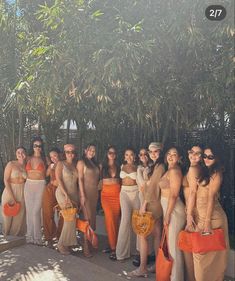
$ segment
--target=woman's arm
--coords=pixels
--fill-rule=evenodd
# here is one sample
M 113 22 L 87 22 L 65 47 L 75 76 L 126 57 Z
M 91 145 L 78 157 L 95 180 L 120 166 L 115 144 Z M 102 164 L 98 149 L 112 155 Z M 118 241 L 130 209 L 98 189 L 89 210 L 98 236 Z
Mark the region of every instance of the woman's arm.
M 7 190 L 10 196 L 14 202 L 15 204 L 16 200 L 12 190 L 10 180 L 12 169 L 12 163 L 10 162 L 9 161 L 5 168 L 4 173 L 4 181 L 5 187 Z
M 214 206 L 215 198 L 219 191 L 221 186 L 222 180 L 222 174 L 220 173 L 215 173 L 210 179 L 209 186 L 208 184 L 209 192 L 208 201 L 206 214 L 203 232 L 211 232 L 212 227 L 211 224 L 211 217 L 213 212 Z
M 190 230 L 192 228 L 193 218 L 192 214 L 193 212 L 194 206 L 195 208 L 196 195 L 198 183 L 197 182 L 199 174 L 199 168 L 197 167 L 190 167 L 187 175 L 187 179 L 189 184 L 189 196 L 187 204 L 187 224 L 185 228 L 186 230 Z
M 167 210 L 164 219 L 164 224 L 168 225 L 170 222 L 170 220 L 171 214 L 175 206 L 176 201 L 179 195 L 181 185 L 182 181 L 182 172 L 177 169 L 172 169 L 170 170 L 168 175 L 170 183 L 170 192 L 169 196 Z
M 85 200 L 84 183 L 84 170 L 85 166 L 83 161 L 81 160 L 79 161 L 78 161 L 77 165 L 78 175 L 78 179 L 80 195 L 80 203 L 82 207 L 85 205 Z
M 136 180 L 139 190 L 139 192 L 143 193 L 144 192 L 145 182 L 143 175 L 144 169 L 143 167 L 139 166 L 137 168 L 137 176 Z
M 155 167 L 152 175 L 146 185 L 145 190 L 144 197 L 147 202 L 150 202 L 152 199 L 153 201 L 155 196 L 156 198 L 155 192 L 157 187 L 159 189 L 158 184 L 161 178 L 165 172 L 165 169 L 163 164 L 161 164 Z M 159 197 L 160 195 L 160 188 L 159 190 Z
M 67 193 L 64 183 L 62 174 L 63 166 L 63 162 L 61 161 L 59 162 L 58 162 L 56 166 L 55 173 L 56 181 L 58 182 L 58 186 L 61 190 L 65 197 L 65 199 L 66 203 L 70 203 L 71 201 Z

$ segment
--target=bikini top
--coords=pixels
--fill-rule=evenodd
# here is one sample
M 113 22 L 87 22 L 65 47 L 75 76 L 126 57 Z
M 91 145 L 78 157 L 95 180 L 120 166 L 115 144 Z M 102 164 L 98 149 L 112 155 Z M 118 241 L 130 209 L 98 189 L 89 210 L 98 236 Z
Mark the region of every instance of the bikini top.
M 29 160 L 26 165 L 25 168 L 27 172 L 31 170 L 35 170 L 40 172 L 44 172 L 45 170 L 45 165 L 43 163 L 39 163 L 37 167 L 36 168 L 32 168 L 32 166 L 30 160 Z
M 120 174 L 120 178 L 122 179 L 128 177 L 134 180 L 136 180 L 137 176 L 137 172 L 134 172 L 128 173 L 122 170 L 121 170 Z

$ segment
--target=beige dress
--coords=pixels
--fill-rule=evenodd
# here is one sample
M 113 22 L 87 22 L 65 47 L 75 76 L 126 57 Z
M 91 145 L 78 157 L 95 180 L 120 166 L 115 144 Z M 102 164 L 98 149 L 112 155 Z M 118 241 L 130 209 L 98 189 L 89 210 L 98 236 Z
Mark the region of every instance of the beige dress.
M 178 249 L 177 244 L 177 240 L 179 232 L 182 230 L 185 225 L 185 207 L 179 197 L 176 200 L 174 208 L 171 214 L 170 222 L 168 228 L 168 233 L 169 241 L 168 239 L 169 250 L 170 254 L 173 259 L 173 265 L 171 275 L 171 281 L 183 281 L 184 279 L 184 261 L 182 252 Z M 170 188 L 170 184 L 169 180 L 167 176 L 163 176 L 160 180 L 159 182 L 159 186 L 161 190 L 164 189 L 168 189 Z M 161 196 L 161 203 L 163 210 L 163 216 L 165 216 L 167 210 L 168 202 L 168 198 L 166 197 Z
M 158 184 L 159 184 L 160 179 L 163 175 L 165 171 L 164 164 L 160 164 L 155 166 L 152 176 L 150 178 L 149 182 L 145 185 L 144 192 L 144 198 L 147 202 L 147 206 L 146 211 L 152 212 L 153 215 L 156 220 L 162 217 L 163 212 L 160 200 L 160 189 Z
M 195 281 L 194 270 L 193 260 L 193 256 L 191 252 L 183 252 L 185 263 L 186 270 L 187 276 L 187 281 Z M 183 192 L 185 200 L 186 205 L 186 209 L 187 208 L 190 191 L 189 184 L 187 178 L 187 174 L 185 177 L 184 175 L 182 186 L 183 184 Z M 195 217 L 195 211 L 197 210 L 194 210 L 193 213 L 193 217 Z
M 24 187 L 25 183 L 24 182 L 20 184 L 17 184 L 11 183 L 11 188 L 17 202 L 20 202 L 21 206 L 20 211 L 18 215 L 14 217 L 5 216 L 4 212 L 2 211 L 3 221 L 3 234 L 6 235 L 20 236 L 24 236 L 26 232 L 26 214 L 25 210 L 24 191 Z M 17 169 L 12 169 L 10 179 L 24 178 L 25 180 L 26 176 L 26 172 L 25 171 L 21 171 Z M 2 194 L 2 209 L 3 211 L 3 208 L 4 204 L 9 203 L 11 202 L 11 198 L 7 189 L 5 188 Z
M 228 226 L 227 219 L 226 215 L 221 206 L 218 200 L 218 195 L 214 202 L 214 206 L 211 218 L 212 229 L 221 228 L 224 230 L 225 237 L 227 246 L 227 250 L 221 251 L 214 251 L 203 254 L 193 254 L 194 265 L 195 275 L 196 281 L 204 281 L 208 280 L 213 281 L 219 281 L 223 280 L 224 274 L 227 264 L 227 258 L 229 246 L 228 237 Z M 199 229 L 203 229 L 206 215 L 207 209 L 209 190 L 208 185 L 206 186 L 199 185 L 197 192 L 196 207 L 197 211 L 196 222 Z
M 63 183 L 64 181 L 64 186 L 70 199 L 71 199 L 74 204 L 78 204 L 78 188 L 77 184 L 78 178 L 78 173 L 75 167 L 72 170 L 67 167 L 65 163 L 63 163 L 62 175 Z M 72 246 L 77 244 L 76 231 L 76 219 L 75 217 L 73 221 L 64 221 L 64 222 L 61 234 L 58 243 L 59 245 L 68 246 Z M 64 208 L 65 202 L 65 197 L 61 190 L 60 185 L 56 190 L 56 198 L 58 203 L 62 210 Z
M 87 214 L 88 219 L 93 230 L 97 229 L 96 228 L 96 212 L 98 197 L 98 186 L 100 173 L 98 167 L 94 165 L 92 169 L 86 166 L 84 168 L 84 192 L 86 200 L 85 203 L 85 211 Z

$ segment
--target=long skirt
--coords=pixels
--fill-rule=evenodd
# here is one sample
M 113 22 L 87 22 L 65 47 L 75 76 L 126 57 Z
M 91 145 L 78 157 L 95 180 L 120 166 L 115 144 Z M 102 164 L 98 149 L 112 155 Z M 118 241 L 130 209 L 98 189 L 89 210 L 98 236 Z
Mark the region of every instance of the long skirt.
M 183 281 L 184 279 L 184 260 L 182 252 L 178 249 L 177 244 L 178 235 L 179 233 L 183 228 L 185 224 L 185 207 L 181 200 L 178 198 L 176 201 L 175 206 L 171 214 L 170 223 L 168 227 L 168 232 L 169 242 L 168 240 L 169 250 L 170 254 L 173 259 L 173 264 L 171 276 L 171 281 Z M 164 217 L 165 215 L 167 210 L 168 202 L 168 198 L 164 197 L 161 197 L 161 201 Z
M 119 227 L 120 217 L 120 184 L 116 184 L 108 185 L 103 184 L 102 188 L 101 197 L 101 202 L 105 217 L 105 224 L 108 237 L 109 243 L 111 249 L 114 250 L 116 249 L 117 240 Z
M 45 187 L 45 180 L 33 180 L 27 179 L 25 185 L 24 193 L 26 209 L 26 217 L 27 231 L 26 238 L 27 242 L 38 244 L 42 243 L 41 237 L 42 239 L 41 224 L 42 226 L 41 220 L 41 216 L 42 200 L 43 194 Z

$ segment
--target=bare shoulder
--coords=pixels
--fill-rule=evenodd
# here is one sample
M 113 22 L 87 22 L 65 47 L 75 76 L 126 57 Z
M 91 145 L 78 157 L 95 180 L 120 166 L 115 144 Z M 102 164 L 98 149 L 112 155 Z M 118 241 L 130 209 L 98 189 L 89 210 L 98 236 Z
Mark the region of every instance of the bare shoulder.
M 80 169 L 83 168 L 84 168 L 85 164 L 83 160 L 78 160 L 76 167 L 79 169 L 80 167 Z
M 168 176 L 170 177 L 174 177 L 178 176 L 182 177 L 182 172 L 180 168 L 178 167 L 172 167 L 174 168 L 170 168 L 168 171 Z
M 201 170 L 199 166 L 190 166 L 188 172 L 187 176 L 190 177 L 198 177 L 199 173 L 200 175 L 200 170 Z

